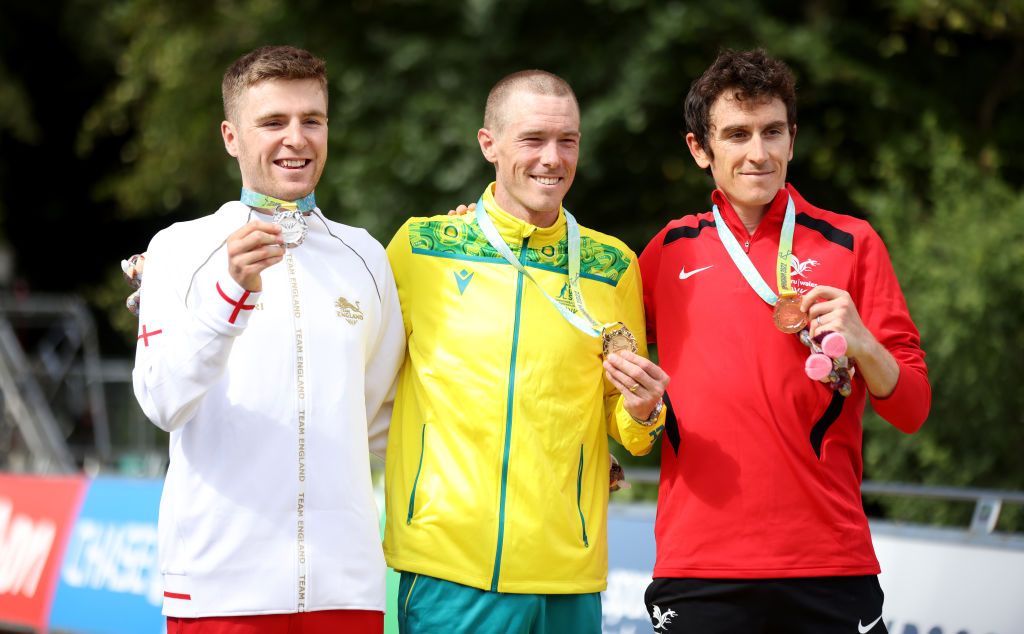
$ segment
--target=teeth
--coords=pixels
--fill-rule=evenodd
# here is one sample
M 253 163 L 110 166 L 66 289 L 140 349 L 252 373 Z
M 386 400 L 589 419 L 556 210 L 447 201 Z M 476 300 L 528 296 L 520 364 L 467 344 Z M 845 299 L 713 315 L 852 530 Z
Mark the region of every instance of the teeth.
M 557 184 L 560 179 L 556 177 L 541 177 L 535 176 L 534 179 L 541 184 L 546 185 L 553 185 Z
M 282 160 L 281 165 L 285 167 L 294 168 L 302 167 L 306 164 L 306 160 Z

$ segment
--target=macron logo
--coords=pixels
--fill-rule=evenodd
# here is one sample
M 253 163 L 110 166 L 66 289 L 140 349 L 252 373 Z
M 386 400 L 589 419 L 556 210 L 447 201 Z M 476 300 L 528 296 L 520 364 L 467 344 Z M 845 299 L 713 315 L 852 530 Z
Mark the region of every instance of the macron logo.
M 689 271 L 685 271 L 685 266 L 680 270 L 679 279 L 686 279 L 698 273 L 706 270 L 712 268 L 713 264 L 705 267 Z
M 461 295 L 463 294 L 474 274 L 464 269 L 453 273 Z

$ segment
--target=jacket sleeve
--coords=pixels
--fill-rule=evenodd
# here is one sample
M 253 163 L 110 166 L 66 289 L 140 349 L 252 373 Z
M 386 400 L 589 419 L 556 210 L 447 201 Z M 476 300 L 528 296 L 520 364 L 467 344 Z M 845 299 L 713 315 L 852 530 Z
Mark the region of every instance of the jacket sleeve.
M 623 446 L 632 454 L 638 456 L 645 455 L 650 452 L 664 427 L 666 412 L 664 408 L 655 422 L 649 426 L 638 424 L 624 407 L 624 398 L 606 377 L 605 382 L 605 403 L 604 407 L 609 435 Z M 617 288 L 619 295 L 619 303 L 623 322 L 635 336 L 638 346 L 638 354 L 648 358 L 647 341 L 645 331 L 644 310 L 639 268 L 635 254 L 629 252 L 632 260 Z
M 371 452 L 385 459 L 387 440 L 397 385 L 398 373 L 405 356 L 406 339 L 401 310 L 394 277 L 385 252 L 381 250 L 376 276 L 379 281 L 381 297 L 381 322 L 375 343 L 368 350 L 365 384 L 365 400 L 367 413 L 368 437 Z
M 881 239 L 872 229 L 862 239 L 862 255 L 858 263 L 858 292 L 854 299 L 865 326 L 895 359 L 899 367 L 899 376 L 894 391 L 886 398 L 871 397 L 872 406 L 880 416 L 905 433 L 912 433 L 918 430 L 928 416 L 931 400 L 931 390 L 918 331 L 911 318 L 903 295 L 894 272 L 888 252 Z
M 650 345 L 656 345 L 656 312 L 655 299 L 656 295 L 654 291 L 659 271 L 661 256 L 661 249 L 667 229 L 666 227 L 651 239 L 640 256 L 639 261 L 643 292 L 642 291 L 643 303 L 646 319 L 646 332 L 647 340 Z
M 196 248 L 186 238 L 169 229 L 154 237 L 148 248 L 141 292 L 139 331 L 133 380 L 134 393 L 144 413 L 156 425 L 167 432 L 179 429 L 193 417 L 204 395 L 222 376 L 235 338 L 243 332 L 260 294 L 246 291 L 231 278 L 226 269 L 215 278 L 206 276 L 201 280 L 189 266 L 182 267 L 182 254 Z M 186 294 L 193 283 L 193 287 L 186 305 Z

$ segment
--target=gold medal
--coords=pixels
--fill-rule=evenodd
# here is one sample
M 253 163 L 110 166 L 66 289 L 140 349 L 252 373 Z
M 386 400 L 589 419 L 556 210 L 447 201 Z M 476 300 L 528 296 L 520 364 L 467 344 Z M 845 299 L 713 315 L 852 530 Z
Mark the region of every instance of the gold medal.
M 636 353 L 638 349 L 638 345 L 634 336 L 622 322 L 617 322 L 605 327 L 602 332 L 603 342 L 603 357 L 607 358 L 611 353 L 626 350 Z
M 773 319 L 776 327 L 782 332 L 788 334 L 795 334 L 801 331 L 807 324 L 807 314 L 800 309 L 801 299 L 799 295 L 780 296 L 774 306 Z

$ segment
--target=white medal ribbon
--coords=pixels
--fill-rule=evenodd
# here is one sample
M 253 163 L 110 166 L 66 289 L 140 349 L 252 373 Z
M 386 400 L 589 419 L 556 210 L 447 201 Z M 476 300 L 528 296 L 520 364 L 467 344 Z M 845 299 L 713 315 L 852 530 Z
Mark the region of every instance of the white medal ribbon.
M 737 268 L 749 285 L 759 296 L 764 301 L 773 307 L 777 302 L 779 297 L 771 289 L 758 272 L 724 220 L 716 204 L 712 209 L 717 231 L 720 239 Z M 781 231 L 778 255 L 778 267 L 788 266 L 795 226 L 795 207 L 793 199 L 787 192 L 788 200 Z M 789 276 L 787 267 L 784 282 L 780 274 L 780 292 L 790 290 L 790 295 L 794 294 L 789 288 Z

